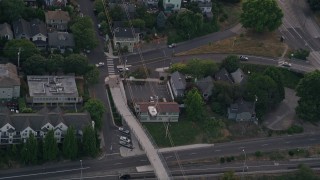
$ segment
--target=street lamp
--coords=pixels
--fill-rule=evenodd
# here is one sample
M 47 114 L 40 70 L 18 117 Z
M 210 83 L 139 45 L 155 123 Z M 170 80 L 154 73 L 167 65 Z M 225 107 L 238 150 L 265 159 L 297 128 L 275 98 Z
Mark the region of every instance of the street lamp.
M 245 156 L 243 167 L 242 177 L 243 179 L 245 167 L 248 169 L 248 168 L 246 164 L 246 153 L 244 148 L 243 150 L 242 150 Z
M 80 160 L 81 168 L 81 173 L 80 180 L 84 179 L 82 177 L 82 171 L 83 167 L 82 164 L 82 160 Z

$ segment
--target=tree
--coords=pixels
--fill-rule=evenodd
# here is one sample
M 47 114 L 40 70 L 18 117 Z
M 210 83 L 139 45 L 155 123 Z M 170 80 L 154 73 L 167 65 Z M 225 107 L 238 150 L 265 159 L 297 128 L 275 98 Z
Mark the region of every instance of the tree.
M 170 72 L 172 73 L 176 71 L 178 71 L 184 74 L 188 73 L 187 65 L 183 63 L 174 63 L 176 64 L 172 64 L 170 67 Z
M 320 113 L 319 108 L 320 110 L 320 96 L 319 92 L 320 86 L 320 71 L 316 69 L 316 71 L 306 74 L 304 78 L 300 80 L 296 90 L 297 94 L 300 98 L 298 102 L 298 105 L 296 109 L 296 112 L 299 117 L 304 120 L 313 122 L 317 122 L 319 121 Z
M 45 14 L 44 10 L 37 8 L 30 7 L 26 7 L 22 15 L 22 17 L 26 20 L 31 21 L 33 19 L 37 19 L 35 18 L 42 20 L 40 21 L 45 21 Z
M 43 56 L 39 55 L 35 55 L 30 57 L 24 62 L 23 63 L 23 68 L 24 72 L 28 75 L 43 75 L 46 71 L 46 60 Z
M 205 116 L 204 111 L 204 102 L 199 92 L 196 88 L 194 88 L 188 92 L 186 96 L 185 102 L 186 106 L 187 118 L 192 121 L 198 121 L 202 120 Z
M 18 20 L 21 16 L 25 9 L 25 5 L 23 0 L 4 0 L 0 1 L 0 20 L 3 22 L 8 22 L 12 23 L 13 21 Z
M 319 11 L 320 9 L 320 1 L 318 0 L 308 0 L 308 1 L 310 8 L 314 11 Z
M 285 98 L 285 91 L 283 81 L 283 76 L 281 72 L 278 68 L 274 67 L 269 67 L 264 71 L 264 75 L 266 75 L 273 79 L 276 83 L 278 87 L 278 90 L 281 101 Z
M 86 73 L 84 77 L 86 81 L 90 84 L 95 84 L 99 82 L 99 75 L 100 73 L 98 69 L 97 68 L 97 67 L 91 65 L 90 67 L 89 65 L 89 69 Z
M 66 135 L 63 142 L 63 154 L 66 158 L 74 160 L 78 155 L 78 148 L 77 139 L 76 137 L 74 128 L 72 126 L 68 128 Z
M 299 170 L 295 173 L 295 177 L 291 179 L 300 180 L 318 180 L 320 179 L 317 175 L 309 166 L 302 164 L 301 164 L 297 167 L 299 167 Z
M 32 132 L 31 134 L 30 132 L 29 137 L 24 144 L 22 149 L 21 150 L 21 160 L 26 164 L 30 164 L 28 163 L 35 164 L 37 162 L 38 158 L 37 159 L 38 148 L 38 144 L 36 139 L 33 134 Z
M 48 160 L 49 161 L 55 160 L 58 154 L 59 150 L 58 148 L 57 141 L 54 136 L 54 132 L 53 130 L 49 130 L 46 135 L 43 141 L 44 141 L 43 148 L 43 156 L 44 160 Z
M 234 172 L 235 171 L 227 171 L 226 173 L 225 171 L 222 177 L 222 180 L 236 180 L 237 178 Z
M 268 76 L 260 74 L 256 74 L 249 76 L 248 81 L 246 85 L 245 99 L 249 101 L 253 101 L 257 100 L 256 105 L 256 112 L 258 117 L 262 117 L 265 113 L 273 107 L 281 102 L 280 94 L 278 90 L 278 87 L 276 83 L 273 79 Z
M 167 18 L 164 13 L 163 11 L 160 11 L 157 17 L 157 27 L 158 29 L 162 29 L 165 28 Z
M 74 36 L 76 42 L 76 46 L 78 50 L 89 49 L 89 50 L 93 49 L 98 45 L 98 41 L 96 37 L 94 28 L 93 27 L 93 22 L 91 18 L 89 17 L 80 17 L 76 19 L 74 23 L 70 28 Z
M 98 152 L 96 138 L 96 133 L 94 129 L 93 129 L 91 125 L 85 127 L 83 135 L 83 144 L 84 152 L 88 155 L 92 156 L 92 157 L 96 156 L 97 152 Z
M 193 13 L 192 11 L 186 10 L 187 11 L 180 12 L 176 17 L 176 22 L 175 24 L 178 29 L 181 33 L 181 36 L 186 39 L 189 39 L 195 36 L 202 30 L 203 22 L 203 15 L 199 13 Z
M 243 11 L 240 17 L 240 21 L 245 28 L 251 28 L 257 32 L 272 31 L 276 30 L 282 23 L 282 19 L 283 15 L 282 11 L 278 6 L 276 1 L 274 0 L 248 0 L 243 3 L 242 7 L 242 11 Z
M 145 28 L 145 21 L 141 19 L 135 19 L 131 21 L 133 27 L 136 28 L 141 28 L 141 29 Z
M 240 61 L 238 57 L 234 55 L 230 55 L 226 57 L 223 61 L 221 66 L 225 68 L 229 73 L 232 73 L 236 71 L 240 66 Z
M 75 73 L 77 75 L 84 75 L 88 70 L 88 62 L 87 58 L 81 55 L 77 54 L 72 54 L 65 58 L 64 65 L 64 72 L 67 73 Z
M 19 49 L 20 47 L 20 64 L 21 64 L 28 58 L 36 54 L 39 54 L 39 51 L 35 45 L 30 41 L 26 39 L 15 39 L 7 42 L 4 48 L 4 50 L 5 56 L 12 60 L 15 60 L 11 62 L 14 62 L 16 65 L 17 63 Z
M 125 17 L 125 13 L 123 9 L 122 9 L 120 5 L 115 5 L 109 12 L 110 15 L 112 20 L 115 21 L 120 21 Z
M 99 13 L 104 12 L 104 8 L 102 0 L 95 0 L 94 3 L 94 9 Z
M 95 127 L 98 129 L 101 129 L 102 125 L 102 118 L 105 111 L 105 107 L 101 100 L 95 99 L 90 99 L 85 103 L 84 108 L 86 110 L 89 112 L 92 119 L 95 123 Z
M 217 65 L 212 61 L 206 60 L 193 59 L 189 61 L 188 61 L 186 65 L 187 67 L 187 74 L 189 74 L 193 76 L 193 77 L 198 79 L 210 75 L 214 74 L 218 69 Z
M 59 71 L 63 69 L 64 63 L 64 57 L 62 55 L 56 54 L 50 54 L 46 62 L 46 68 L 47 72 L 51 73 L 49 74 L 56 73 Z
M 197 2 L 189 2 L 188 4 L 187 2 L 186 8 L 191 11 L 195 13 L 202 13 L 201 9 L 199 7 Z

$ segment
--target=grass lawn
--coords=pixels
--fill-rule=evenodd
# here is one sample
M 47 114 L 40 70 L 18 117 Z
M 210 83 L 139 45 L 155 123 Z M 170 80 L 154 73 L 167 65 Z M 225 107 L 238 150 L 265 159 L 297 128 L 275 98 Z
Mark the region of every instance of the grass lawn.
M 280 57 L 285 49 L 285 44 L 281 43 L 277 34 L 275 33 L 266 33 L 260 34 L 248 32 L 248 33 L 229 38 L 193 49 L 186 52 L 182 52 L 175 55 L 177 56 L 182 55 L 190 55 L 210 53 L 216 53 L 237 54 L 243 54 L 260 56 L 267 57 Z

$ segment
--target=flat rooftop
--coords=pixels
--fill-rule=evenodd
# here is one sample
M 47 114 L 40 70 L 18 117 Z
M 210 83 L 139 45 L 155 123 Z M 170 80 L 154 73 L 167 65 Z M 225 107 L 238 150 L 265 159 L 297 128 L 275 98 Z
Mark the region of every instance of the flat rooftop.
M 74 76 L 27 76 L 28 85 L 29 89 L 29 93 L 30 97 L 37 97 L 41 96 L 46 97 L 55 97 L 53 96 L 60 97 L 64 97 L 62 96 L 71 97 L 78 97 L 78 92 Z

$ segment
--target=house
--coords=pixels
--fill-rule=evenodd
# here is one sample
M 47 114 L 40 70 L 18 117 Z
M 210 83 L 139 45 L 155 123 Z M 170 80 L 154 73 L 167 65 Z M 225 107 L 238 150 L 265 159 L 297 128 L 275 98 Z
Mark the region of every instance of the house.
M 213 86 L 214 88 L 213 82 L 213 78 L 210 76 L 206 76 L 208 77 L 203 78 L 195 82 L 196 85 L 200 90 L 204 99 L 205 100 L 207 101 L 212 94 Z
M 63 7 L 65 7 L 67 3 L 67 0 L 44 0 L 47 7 L 48 6 Z
M 175 97 L 179 97 L 184 96 L 184 94 L 186 87 L 186 80 L 184 75 L 177 71 L 171 74 L 170 84 L 172 92 Z
M 219 70 L 215 75 L 215 80 L 217 81 L 221 81 L 232 84 L 233 83 L 233 79 L 232 78 L 228 72 L 225 68 L 223 68 Z
M 30 103 L 36 104 L 40 103 L 53 104 L 77 103 L 82 102 L 82 97 L 79 97 L 79 96 L 74 76 L 27 76 L 27 80 L 29 89 L 29 97 L 26 98 L 27 102 Z
M 158 4 L 159 0 L 143 0 L 144 4 L 148 7 L 151 8 L 158 8 Z
M 136 44 L 139 43 L 140 39 L 140 33 L 139 29 L 135 28 L 133 33 L 131 28 L 120 27 L 116 27 L 118 28 L 114 28 L 114 38 L 113 36 L 114 45 L 115 47 L 119 46 L 122 48 L 126 47 L 128 48 L 128 52 L 133 52 L 133 49 Z
M 27 5 L 25 6 L 33 7 L 37 7 L 37 0 L 24 0 L 24 3 Z
M 228 119 L 237 121 L 255 121 L 256 119 L 255 107 L 255 103 L 253 102 L 249 102 L 245 101 L 242 99 L 238 99 L 233 105 L 232 103 L 228 109 Z
M 236 72 L 230 73 L 230 74 L 232 78 L 234 83 L 241 85 L 243 85 L 246 81 L 246 77 L 242 70 L 239 68 L 235 71 Z
M 75 46 L 74 38 L 73 34 L 66 32 L 60 32 L 54 31 L 56 32 L 48 33 L 48 48 L 51 52 L 52 54 L 54 50 L 58 50 L 62 53 L 64 53 L 66 50 L 73 51 L 73 49 Z
M 11 29 L 11 26 L 7 23 L 2 23 L 4 24 L 0 24 L 0 39 L 3 38 L 7 39 L 8 40 L 12 40 L 14 38 L 13 33 Z
M 20 78 L 19 78 L 17 73 L 17 69 L 15 65 L 10 63 L 6 63 L 8 64 L 0 64 L 0 99 L 7 99 L 18 98 L 20 95 Z
M 212 2 L 198 2 L 198 6 L 201 10 L 203 14 L 212 13 Z
M 15 39 L 26 39 L 30 40 L 31 38 L 31 31 L 30 27 L 31 29 L 29 22 L 21 18 L 19 19 L 18 20 L 13 22 L 12 25 Z
M 46 48 L 47 44 L 47 31 L 45 23 L 38 19 L 33 19 L 30 23 L 30 34 L 31 40 L 38 48 L 42 49 Z
M 36 113 L 23 113 L 13 114 L 6 108 L 1 108 L 0 113 L 0 145 L 9 144 L 16 144 L 20 143 L 25 142 L 28 137 L 32 134 L 38 139 L 43 139 L 49 130 L 53 130 L 56 141 L 59 143 L 63 142 L 65 136 L 68 128 L 71 126 L 75 129 L 77 138 L 81 139 L 83 134 L 83 130 L 86 126 L 91 125 L 91 120 L 89 112 L 77 113 L 65 113 L 58 107 L 50 111 L 46 107 Z
M 140 122 L 178 122 L 180 110 L 179 109 L 179 105 L 175 102 L 159 102 L 155 103 L 149 102 L 137 102 L 139 103 L 135 103 L 134 109 Z
M 176 11 L 180 10 L 181 6 L 181 1 L 183 0 L 163 0 L 163 5 L 164 9 L 166 12 L 171 11 Z
M 49 11 L 45 13 L 45 17 L 47 26 L 50 32 L 53 32 L 54 30 L 61 31 L 66 31 L 68 28 L 68 24 L 70 21 L 71 20 L 68 12 L 67 11 L 63 11 L 59 9 L 54 11 Z

